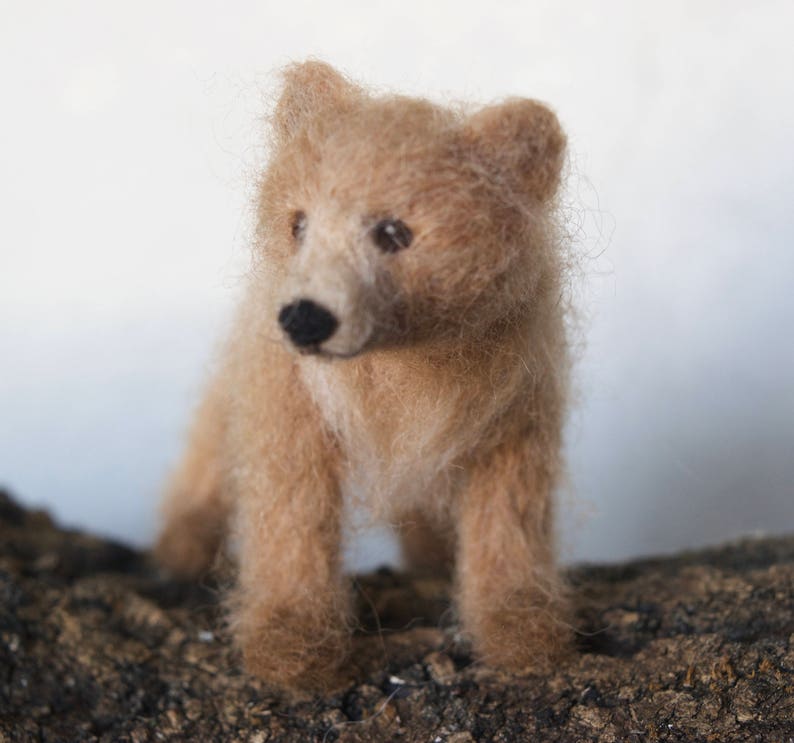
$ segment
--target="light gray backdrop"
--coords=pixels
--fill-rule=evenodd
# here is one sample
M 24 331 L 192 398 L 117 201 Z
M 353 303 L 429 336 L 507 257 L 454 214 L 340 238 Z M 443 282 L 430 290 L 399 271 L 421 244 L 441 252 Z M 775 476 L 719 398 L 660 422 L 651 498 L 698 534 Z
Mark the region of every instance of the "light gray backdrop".
M 572 170 L 567 201 L 585 277 L 577 286 L 586 343 L 577 383 L 579 400 L 568 431 L 571 483 L 563 494 L 566 559 L 614 559 L 711 543 L 752 531 L 779 532 L 794 530 L 794 209 L 793 5 L 789 2 L 488 2 L 284 2 L 194 3 L 2 3 L 0 85 L 0 480 L 26 502 L 50 507 L 63 521 L 145 544 L 152 538 L 158 486 L 180 447 L 180 436 L 246 265 L 249 182 L 262 154 L 262 122 L 273 68 L 308 55 L 322 56 L 362 80 L 433 98 L 489 100 L 513 93 L 541 98 L 554 104 L 570 135 Z M 394 556 L 393 546 L 378 533 L 358 542 L 349 559 L 363 567 Z

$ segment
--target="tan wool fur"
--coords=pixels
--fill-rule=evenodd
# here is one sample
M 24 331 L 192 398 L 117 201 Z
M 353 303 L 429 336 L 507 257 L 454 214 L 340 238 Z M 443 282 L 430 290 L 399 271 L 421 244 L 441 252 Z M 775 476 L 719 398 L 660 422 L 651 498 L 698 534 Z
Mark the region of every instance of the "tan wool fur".
M 349 647 L 352 624 L 350 590 L 341 570 L 342 519 L 351 501 L 363 501 L 376 515 L 398 525 L 410 568 L 454 572 L 457 610 L 463 630 L 484 663 L 512 671 L 541 670 L 569 647 L 566 592 L 555 565 L 552 493 L 560 473 L 560 444 L 568 375 L 564 293 L 565 260 L 555 205 L 566 141 L 554 114 L 535 100 L 513 99 L 480 109 L 448 108 L 415 98 L 370 94 L 321 62 L 289 66 L 273 116 L 271 158 L 258 186 L 255 256 L 243 302 L 218 367 L 197 415 L 184 459 L 170 483 L 156 554 L 175 573 L 195 576 L 208 569 L 227 536 L 237 540 L 238 577 L 230 599 L 232 628 L 249 671 L 284 687 L 322 689 L 331 685 Z

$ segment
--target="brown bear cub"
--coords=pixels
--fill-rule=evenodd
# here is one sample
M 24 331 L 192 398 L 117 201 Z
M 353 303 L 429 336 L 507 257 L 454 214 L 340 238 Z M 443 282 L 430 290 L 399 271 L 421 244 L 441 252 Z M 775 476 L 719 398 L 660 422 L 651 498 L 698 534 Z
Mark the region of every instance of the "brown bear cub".
M 541 670 L 569 646 L 566 594 L 555 565 L 552 492 L 560 474 L 560 446 L 568 373 L 564 293 L 565 256 L 555 206 L 566 139 L 553 113 L 536 101 L 516 98 L 471 112 L 405 96 L 373 96 L 323 63 L 309 62 L 288 68 L 273 118 L 271 158 L 258 187 L 255 256 L 244 301 L 165 501 L 165 523 L 155 551 L 166 567 L 185 576 L 208 570 L 226 535 L 237 541 L 238 579 L 231 599 L 233 630 L 249 672 L 282 686 L 321 689 L 332 684 L 351 640 L 351 591 L 342 571 L 343 515 L 352 499 L 363 499 L 377 515 L 398 525 L 408 566 L 423 570 L 454 570 L 456 604 L 463 631 L 484 663 L 510 671 Z

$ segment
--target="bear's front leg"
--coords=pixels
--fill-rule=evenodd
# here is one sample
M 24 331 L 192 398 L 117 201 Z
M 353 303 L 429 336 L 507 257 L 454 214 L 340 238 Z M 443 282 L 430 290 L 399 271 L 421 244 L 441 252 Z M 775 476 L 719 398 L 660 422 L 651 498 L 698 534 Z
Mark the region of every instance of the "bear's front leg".
M 542 448 L 523 443 L 503 446 L 471 465 L 469 481 L 460 504 L 459 523 L 459 550 L 457 566 L 458 604 L 464 631 L 471 638 L 476 654 L 489 665 L 514 672 L 546 670 L 570 648 L 570 630 L 566 590 L 555 566 L 551 495 L 554 467 L 545 462 Z
M 235 489 L 238 499 L 237 527 L 240 544 L 238 586 L 232 598 L 234 632 L 248 671 L 278 686 L 316 690 L 328 689 L 334 682 L 336 670 L 346 654 L 350 637 L 350 595 L 342 575 L 341 552 L 341 497 L 337 479 L 337 448 L 295 377 L 278 389 L 279 404 L 267 426 L 257 414 L 236 431 L 232 445 L 237 448 L 238 463 L 235 469 Z

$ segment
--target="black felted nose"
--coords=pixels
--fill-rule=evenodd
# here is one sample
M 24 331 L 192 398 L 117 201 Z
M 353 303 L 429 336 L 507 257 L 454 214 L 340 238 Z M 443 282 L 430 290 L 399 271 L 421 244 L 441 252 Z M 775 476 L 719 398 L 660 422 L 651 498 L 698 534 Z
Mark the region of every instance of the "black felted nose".
M 303 347 L 320 344 L 331 336 L 338 326 L 338 322 L 332 313 L 310 300 L 302 299 L 282 307 L 278 316 L 279 323 L 296 346 Z

